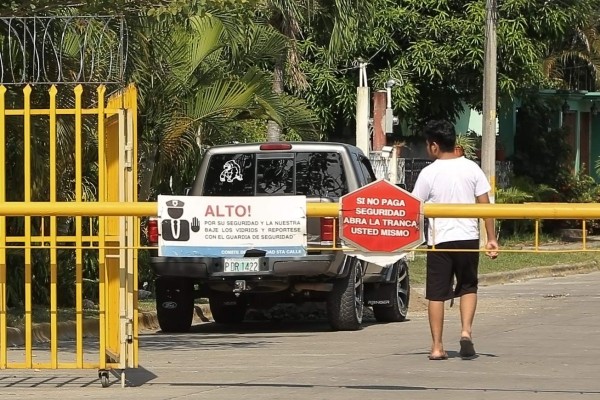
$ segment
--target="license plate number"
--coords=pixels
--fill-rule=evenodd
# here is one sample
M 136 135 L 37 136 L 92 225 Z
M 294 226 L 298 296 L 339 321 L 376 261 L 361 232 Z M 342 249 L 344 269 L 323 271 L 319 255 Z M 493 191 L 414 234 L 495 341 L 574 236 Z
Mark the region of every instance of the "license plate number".
M 236 259 L 224 259 L 224 272 L 255 272 L 259 271 L 259 258 L 238 258 Z

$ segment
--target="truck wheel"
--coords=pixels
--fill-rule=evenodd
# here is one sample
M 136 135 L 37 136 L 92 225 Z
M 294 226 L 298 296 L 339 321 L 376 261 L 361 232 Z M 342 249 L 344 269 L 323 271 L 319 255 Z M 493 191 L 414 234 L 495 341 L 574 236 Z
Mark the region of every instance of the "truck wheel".
M 410 289 L 408 265 L 403 260 L 397 264 L 396 272 L 393 283 L 384 284 L 379 287 L 380 294 L 377 298 L 389 299 L 389 305 L 373 305 L 374 316 L 378 322 L 401 322 L 406 319 L 408 310 L 410 295 Z
M 157 317 L 159 325 L 162 331 L 166 333 L 187 332 L 191 327 L 193 316 L 194 299 L 192 282 L 184 279 L 177 279 L 160 277 L 156 281 L 156 301 Z
M 225 294 L 217 294 L 209 296 L 209 300 L 210 308 L 214 322 L 222 324 L 235 324 L 243 322 L 247 309 L 247 305 L 243 300 L 233 295 Z
M 361 329 L 363 315 L 364 303 L 363 269 L 361 261 L 355 259 L 351 264 L 349 273 L 343 278 L 334 283 L 333 291 L 328 295 L 327 306 L 328 316 L 330 324 L 334 330 L 344 330 L 349 331 Z

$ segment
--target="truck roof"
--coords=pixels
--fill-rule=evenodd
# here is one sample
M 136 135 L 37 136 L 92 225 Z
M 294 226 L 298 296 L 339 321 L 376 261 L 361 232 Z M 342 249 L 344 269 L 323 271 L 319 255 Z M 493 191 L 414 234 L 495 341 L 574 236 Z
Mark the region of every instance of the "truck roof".
M 277 146 L 292 146 L 288 149 L 282 148 L 281 151 L 339 151 L 340 149 L 344 149 L 349 152 L 354 153 L 365 154 L 357 147 L 349 144 L 336 142 L 296 141 L 291 141 L 289 142 L 266 142 L 246 143 L 219 145 L 213 146 L 207 150 L 212 153 L 245 153 L 249 152 L 278 151 Z M 274 148 L 265 151 L 260 148 L 263 145 L 268 145 Z

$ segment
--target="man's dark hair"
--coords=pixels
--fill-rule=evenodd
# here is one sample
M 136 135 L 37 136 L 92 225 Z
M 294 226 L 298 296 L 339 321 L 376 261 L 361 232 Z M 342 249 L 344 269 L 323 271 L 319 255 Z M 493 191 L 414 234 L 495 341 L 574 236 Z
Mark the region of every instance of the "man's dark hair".
M 454 126 L 450 122 L 443 120 L 433 120 L 426 124 L 423 130 L 423 134 L 429 143 L 437 143 L 441 151 L 446 152 L 453 152 L 456 142 L 456 134 Z

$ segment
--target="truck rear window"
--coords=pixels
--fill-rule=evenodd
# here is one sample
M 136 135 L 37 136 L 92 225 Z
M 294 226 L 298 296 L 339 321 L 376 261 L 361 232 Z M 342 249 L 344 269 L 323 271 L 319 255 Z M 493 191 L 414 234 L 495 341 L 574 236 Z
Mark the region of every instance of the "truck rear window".
M 348 192 L 342 161 L 340 154 L 333 152 L 297 152 L 299 153 L 243 154 L 216 154 L 211 157 L 205 179 L 203 196 L 249 196 L 272 195 L 305 195 L 309 197 L 319 197 L 336 198 L 340 197 Z

